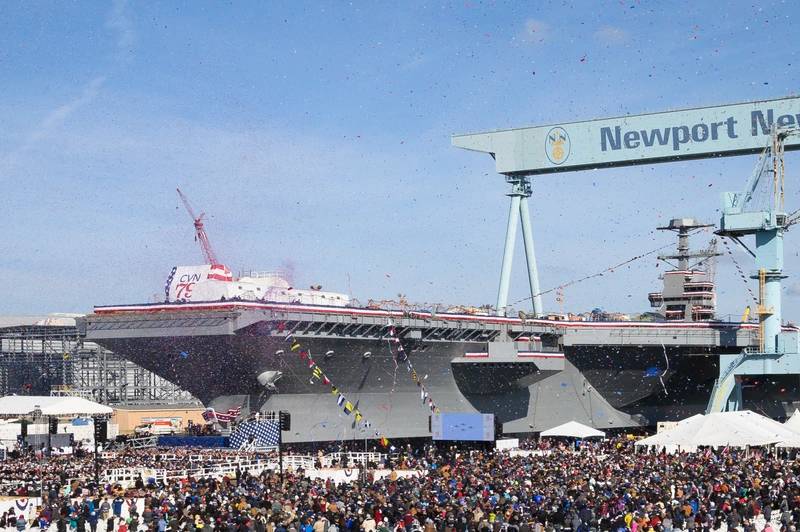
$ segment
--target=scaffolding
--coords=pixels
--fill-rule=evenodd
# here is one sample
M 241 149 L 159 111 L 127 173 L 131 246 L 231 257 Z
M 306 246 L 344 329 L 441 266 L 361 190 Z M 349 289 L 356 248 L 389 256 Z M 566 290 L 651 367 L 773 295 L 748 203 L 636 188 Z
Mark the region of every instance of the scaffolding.
M 198 400 L 176 385 L 92 342 L 85 342 L 77 326 L 51 325 L 23 325 L 0 328 L 0 395 L 38 395 L 77 396 L 109 405 L 142 405 L 201 404 Z

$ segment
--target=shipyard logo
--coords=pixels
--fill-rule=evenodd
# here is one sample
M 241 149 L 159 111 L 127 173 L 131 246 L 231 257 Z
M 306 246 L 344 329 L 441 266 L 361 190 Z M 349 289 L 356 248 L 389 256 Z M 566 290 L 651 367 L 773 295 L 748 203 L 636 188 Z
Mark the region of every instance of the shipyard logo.
M 565 130 L 561 127 L 553 127 L 547 134 L 545 144 L 546 155 L 552 164 L 559 165 L 566 161 L 570 154 L 571 144 L 569 136 Z

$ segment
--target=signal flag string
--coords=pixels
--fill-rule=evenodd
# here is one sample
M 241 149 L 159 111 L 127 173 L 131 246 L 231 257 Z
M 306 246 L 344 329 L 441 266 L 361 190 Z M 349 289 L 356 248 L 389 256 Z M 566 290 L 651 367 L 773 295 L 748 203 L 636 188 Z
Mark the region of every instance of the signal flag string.
M 653 249 L 649 251 L 633 257 L 622 262 L 595 273 L 579 278 L 540 292 L 531 296 L 512 302 L 509 306 L 512 306 L 527 301 L 532 300 L 534 297 L 542 295 L 577 284 L 590 279 L 601 276 L 606 273 L 611 272 L 618 268 L 653 254 L 666 248 L 673 246 L 675 244 L 666 244 L 666 245 Z
M 336 398 L 338 406 L 343 408 L 346 415 L 354 415 L 355 423 L 360 424 L 366 429 L 372 427 L 371 422 L 365 418 L 356 405 L 349 401 L 339 388 L 332 383 L 320 366 L 316 363 L 311 354 L 310 350 L 304 348 L 291 332 L 286 332 L 284 338 L 290 347 L 290 351 L 297 354 L 303 360 L 307 362 L 308 367 L 312 372 L 311 383 L 316 379 L 323 385 L 330 386 L 331 394 Z M 377 436 L 382 447 L 389 447 L 389 440 L 377 430 L 374 435 Z M 277 328 L 278 332 L 284 333 L 286 328 L 285 322 L 279 322 Z
M 397 335 L 395 326 L 391 319 L 388 322 L 390 342 L 395 344 L 397 351 L 394 356 L 395 364 L 399 362 L 405 362 L 407 370 L 410 374 L 413 380 L 420 389 L 420 399 L 423 405 L 427 405 L 430 409 L 431 413 L 439 413 L 440 411 L 423 382 L 427 376 L 421 378 L 414 368 L 409 356 L 405 351 L 399 338 Z

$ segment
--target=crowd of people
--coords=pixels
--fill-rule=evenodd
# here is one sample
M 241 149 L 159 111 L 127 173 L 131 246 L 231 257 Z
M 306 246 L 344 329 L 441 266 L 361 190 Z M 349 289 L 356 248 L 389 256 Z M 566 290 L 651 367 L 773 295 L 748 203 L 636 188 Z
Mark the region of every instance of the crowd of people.
M 164 483 L 139 478 L 134 486 L 94 485 L 89 477 L 64 483 L 80 466 L 57 458 L 41 466 L 21 459 L 0 465 L 0 475 L 29 468 L 32 475 L 46 471 L 41 505 L 34 518 L 25 519 L 12 509 L 0 518 L 11 530 L 37 527 L 60 532 L 110 530 L 121 532 L 186 530 L 191 531 L 212 530 L 272 532 L 501 532 L 547 532 L 556 530 L 632 532 L 715 531 L 735 528 L 743 532 L 794 532 L 800 520 L 800 462 L 756 451 L 730 450 L 675 454 L 637 453 L 630 442 L 619 439 L 580 447 L 552 446 L 544 452 L 511 454 L 507 451 L 461 449 L 429 445 L 418 449 L 406 448 L 383 464 L 387 469 L 419 469 L 419 475 L 406 477 L 394 473 L 379 479 L 368 473 L 339 484 L 320 478 L 312 479 L 302 471 L 287 471 L 283 477 L 269 469 L 256 476 L 240 471 L 225 478 L 192 477 Z M 153 465 L 164 450 L 122 452 L 118 460 L 128 465 Z M 186 450 L 187 456 L 203 455 L 206 451 Z
M 270 457 L 273 453 L 257 453 L 224 449 L 159 448 L 137 449 L 125 449 L 114 452 L 104 452 L 96 465 L 94 453 L 78 446 L 74 454 L 45 456 L 41 451 L 15 452 L 9 453 L 6 460 L 0 462 L 0 495 L 11 496 L 27 496 L 38 495 L 44 486 L 53 485 L 62 488 L 76 481 L 94 480 L 96 472 L 119 468 L 133 468 L 141 470 L 162 469 L 168 471 L 182 471 L 187 470 L 192 473 L 212 468 L 222 462 L 234 462 L 242 458 L 257 458 Z

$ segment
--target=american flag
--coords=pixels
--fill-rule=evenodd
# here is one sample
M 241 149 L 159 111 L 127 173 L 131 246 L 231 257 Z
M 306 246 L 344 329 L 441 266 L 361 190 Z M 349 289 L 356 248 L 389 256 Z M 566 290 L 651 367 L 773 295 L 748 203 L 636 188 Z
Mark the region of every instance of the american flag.
M 251 442 L 262 447 L 272 447 L 278 445 L 280 433 L 278 421 L 262 420 L 247 421 L 239 424 L 231 436 L 230 441 L 231 447 L 235 448 L 239 448 Z
M 230 408 L 226 413 L 218 413 L 212 408 L 208 408 L 203 412 L 202 416 L 207 423 L 216 422 L 231 422 L 238 418 L 241 412 L 241 407 Z

